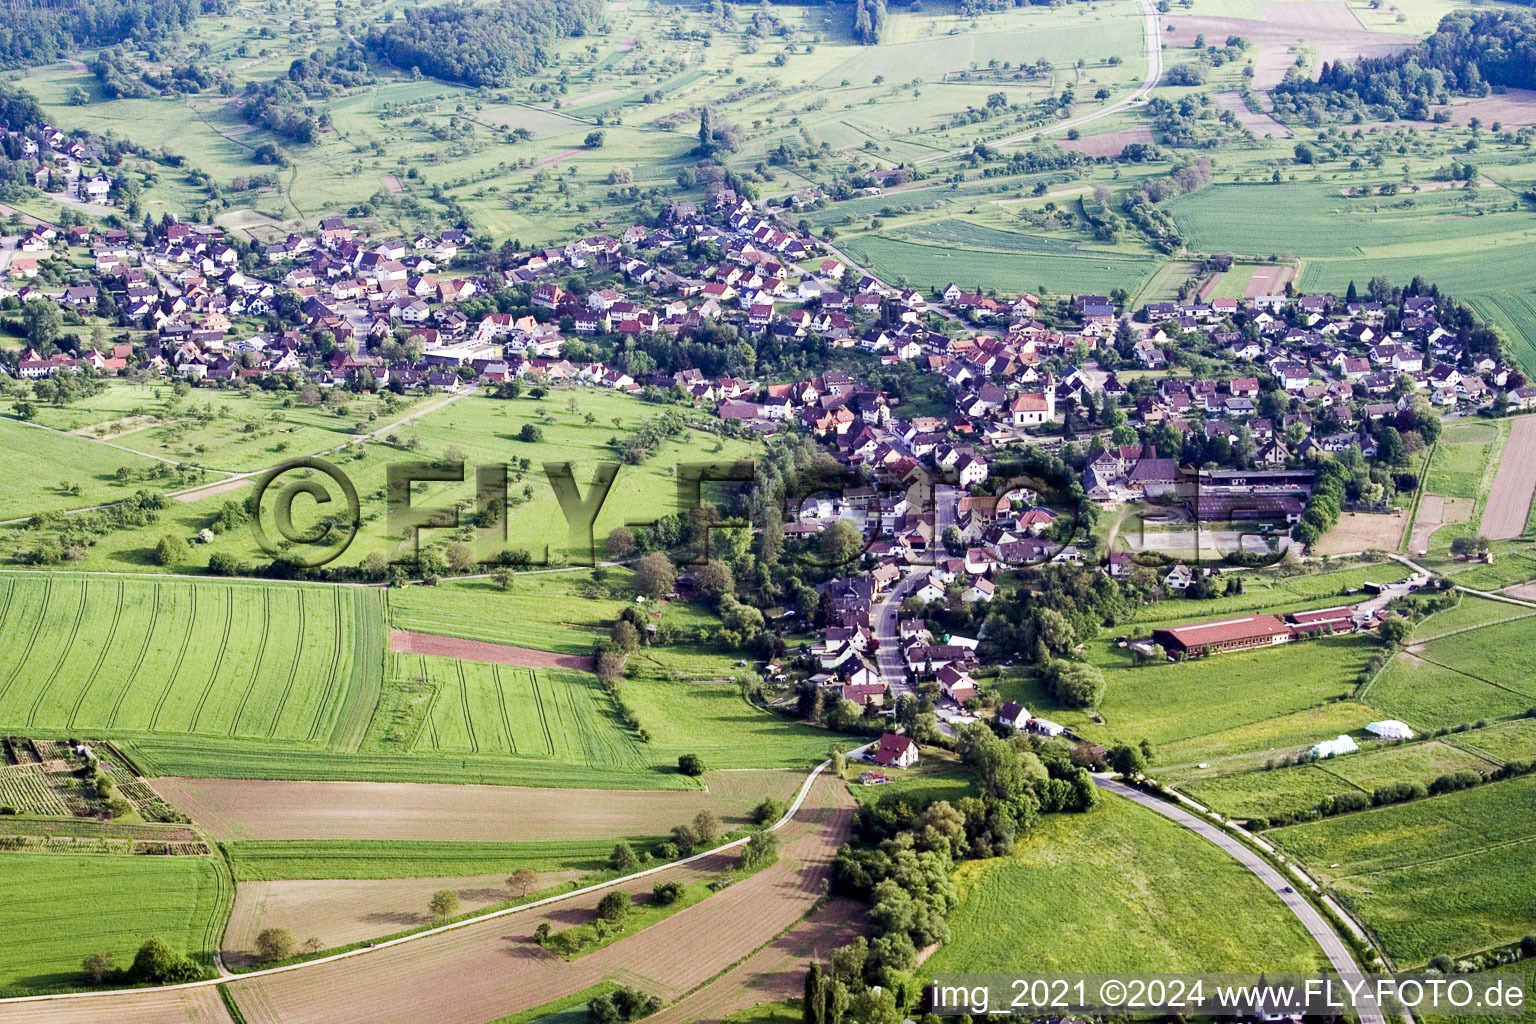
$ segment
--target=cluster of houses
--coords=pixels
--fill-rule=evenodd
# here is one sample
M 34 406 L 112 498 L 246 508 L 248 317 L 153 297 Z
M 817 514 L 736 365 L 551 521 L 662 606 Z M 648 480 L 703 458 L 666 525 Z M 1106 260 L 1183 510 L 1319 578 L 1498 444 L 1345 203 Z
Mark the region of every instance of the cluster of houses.
M 1432 296 L 1412 296 L 1390 317 L 1382 304 L 1311 296 L 1151 304 L 1128 317 L 1106 296 L 1077 296 L 1063 311 L 1028 293 L 1006 300 L 950 285 L 932 295 L 894 286 L 846 264 L 727 188 L 705 203 L 673 202 L 657 221 L 490 263 L 477 262 L 466 230 L 376 241 L 340 216 L 254 249 L 210 226 L 167 223 L 144 236 L 121 230 L 37 227 L 12 252 L 7 276 L 21 299 L 117 313 L 155 332 L 150 344 L 68 354 L 25 353 L 17 372 L 31 378 L 88 367 L 107 374 L 136 369 L 216 383 L 289 372 L 323 387 L 457 389 L 469 381 L 495 383 L 526 377 L 634 392 L 668 388 L 748 429 L 768 434 L 792 426 L 821 438 L 845 467 L 872 483 L 868 490 L 811 508 L 785 526 L 786 536 L 814 535 L 839 517 L 881 527 L 863 573 L 827 583 L 837 614 L 813 650 L 816 682 L 863 706 L 883 707 L 890 697 L 870 613 L 894 586 L 928 601 L 990 602 L 997 572 L 1042 561 L 1083 562 L 1084 552 L 1049 536 L 1057 515 L 1026 492 L 979 494 L 1002 447 L 1017 444 L 1059 445 L 1059 424 L 1076 411 L 1116 407 L 1145 435 L 1253 440 L 1244 467 L 1182 475 L 1178 455 L 1150 443 L 1118 444 L 1097 427 L 1080 478 L 1086 496 L 1101 503 L 1186 500 L 1198 520 L 1297 522 L 1312 488 L 1311 460 L 1357 447 L 1368 457 L 1375 451 L 1373 424 L 1399 415 L 1420 393 L 1441 410 L 1470 411 L 1499 399 L 1516 408 L 1536 408 L 1536 390 L 1492 357 L 1466 351 Z M 828 370 L 806 379 L 765 381 L 682 368 L 635 378 L 618 366 L 569 358 L 573 341 L 654 336 L 690 337 L 714 324 L 731 325 L 750 337 L 866 351 L 880 367 L 906 362 L 943 383 L 944 407 L 906 416 L 898 399 L 848 372 Z M 896 642 L 905 677 L 936 681 L 943 700 L 960 709 L 975 696 L 976 643 L 952 636 L 936 642 L 921 621 L 902 622 Z M 1305 624 L 1254 619 L 1209 626 L 1205 639 L 1171 630 L 1168 649 L 1227 649 L 1292 637 Z M 1100 362 L 1163 370 L 1191 343 L 1220 354 L 1229 374 L 1128 382 Z M 88 249 L 93 269 L 58 292 L 33 286 L 39 264 L 66 246 Z M 467 314 L 466 300 L 507 288 L 525 289 L 533 312 Z M 1193 584 L 1194 573 L 1178 565 L 1163 580 L 1175 592 Z M 939 482 L 928 502 L 913 500 L 911 484 L 918 476 Z M 1117 554 L 1100 568 L 1113 577 L 1130 571 L 1129 555 Z M 1272 418 L 1266 389 L 1294 399 Z M 254 320 L 276 317 L 282 328 L 248 331 Z M 702 250 L 712 255 L 702 266 L 680 258 Z M 1036 721 L 1018 707 L 1010 712 L 1026 726 Z
M 112 204 L 117 182 L 102 170 L 86 175 L 80 166 L 82 161 L 102 162 L 106 155 L 96 141 L 72 137 L 50 124 L 42 124 L 36 128 L 23 131 L 4 129 L 6 152 L 28 164 L 31 184 L 41 190 L 60 191 L 73 188 L 78 198 L 97 205 L 107 206 Z

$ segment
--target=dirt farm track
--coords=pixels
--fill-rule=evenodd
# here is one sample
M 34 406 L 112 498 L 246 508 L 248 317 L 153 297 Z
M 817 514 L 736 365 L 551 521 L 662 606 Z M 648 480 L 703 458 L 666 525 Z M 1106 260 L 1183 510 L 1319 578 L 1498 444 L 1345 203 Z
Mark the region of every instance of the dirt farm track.
M 706 984 L 726 967 L 748 960 L 761 969 L 752 984 L 780 990 L 788 981 L 767 976 L 778 963 L 799 978 L 802 963 L 796 955 L 755 955 L 808 913 L 821 897 L 835 851 L 849 833 L 854 802 L 841 781 L 822 774 L 811 786 L 796 816 L 780 829 L 781 851 L 778 863 L 655 925 L 570 963 L 533 944 L 531 934 L 542 920 L 559 928 L 588 919 L 601 893 L 588 894 L 357 955 L 226 984 L 248 1024 L 396 1024 L 427 1021 L 437 1024 L 478 1024 L 546 1004 L 607 979 L 638 986 L 670 1002 L 714 987 Z M 149 990 L 34 1002 L 0 1003 L 0 1024 L 77 1024 L 82 1021 L 127 1021 L 131 1024 L 184 1024 L 189 1021 L 229 1021 L 212 986 L 171 992 Z M 623 884 L 632 891 L 647 893 L 657 880 L 704 878 L 734 864 L 739 855 L 731 851 Z
M 1519 537 L 1526 527 L 1536 486 L 1536 416 L 1526 415 L 1515 419 L 1489 496 L 1487 508 L 1483 516 L 1481 534 L 1492 540 L 1506 540 Z

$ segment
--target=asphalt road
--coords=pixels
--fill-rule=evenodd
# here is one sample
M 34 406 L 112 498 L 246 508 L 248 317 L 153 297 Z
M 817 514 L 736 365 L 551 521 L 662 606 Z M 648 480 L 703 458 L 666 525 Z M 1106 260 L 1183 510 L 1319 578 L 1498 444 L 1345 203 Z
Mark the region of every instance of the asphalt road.
M 1352 952 L 1318 910 L 1302 895 L 1293 891 L 1293 882 L 1247 846 L 1207 821 L 1184 809 L 1114 780 L 1095 776 L 1095 782 L 1102 788 L 1131 800 L 1195 832 L 1225 851 L 1264 882 L 1294 914 L 1323 950 L 1334 971 L 1343 976 L 1359 976 L 1364 973 L 1354 960 Z M 1377 1009 L 1361 1009 L 1358 1014 L 1360 1024 L 1385 1024 L 1384 1015 Z
M 916 693 L 916 689 L 907 680 L 901 652 L 899 633 L 899 609 L 902 601 L 918 587 L 927 574 L 920 567 L 902 578 L 883 595 L 881 602 L 875 605 L 872 624 L 879 647 L 876 660 L 883 681 L 891 690 L 893 706 L 895 699 L 904 693 Z

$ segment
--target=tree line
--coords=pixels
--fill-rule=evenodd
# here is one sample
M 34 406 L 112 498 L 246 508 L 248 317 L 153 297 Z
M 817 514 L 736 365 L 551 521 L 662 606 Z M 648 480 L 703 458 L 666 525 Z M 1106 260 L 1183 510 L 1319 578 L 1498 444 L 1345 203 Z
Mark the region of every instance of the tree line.
M 237 105 L 241 119 L 300 143 L 310 143 L 331 123 L 328 109 L 314 107 L 310 100 L 330 98 L 348 88 L 373 82 L 374 76 L 359 49 L 342 46 L 330 55 L 317 51 L 306 57 L 293 61 L 286 76 L 264 83 L 248 82 Z

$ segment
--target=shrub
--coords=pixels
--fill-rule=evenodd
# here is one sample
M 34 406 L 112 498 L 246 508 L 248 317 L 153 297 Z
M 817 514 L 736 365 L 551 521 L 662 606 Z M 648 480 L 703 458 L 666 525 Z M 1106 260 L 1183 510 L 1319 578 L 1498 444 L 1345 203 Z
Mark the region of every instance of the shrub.
M 658 882 L 653 888 L 653 900 L 660 905 L 670 905 L 681 899 L 684 893 L 684 885 L 679 881 Z
M 1324 815 L 1335 815 L 1362 810 L 1370 806 L 1372 798 L 1363 792 L 1354 791 L 1331 795 L 1319 804 L 1318 811 Z
M 631 898 L 628 892 L 618 890 L 607 893 L 598 904 L 597 913 L 599 919 L 614 923 L 621 924 L 628 918 L 631 907 Z
M 115 972 L 115 967 L 112 955 L 103 951 L 86 956 L 82 962 L 82 971 L 93 984 L 100 984 Z
M 1427 795 L 1427 788 L 1421 783 L 1397 782 L 1378 787 L 1372 792 L 1372 803 L 1378 806 L 1409 801 L 1422 798 Z
M 139 983 L 172 984 L 196 980 L 202 977 L 204 972 L 200 966 L 189 957 L 174 950 L 160 937 L 152 937 L 144 942 L 136 954 L 130 972 L 132 980 Z
M 178 535 L 166 535 L 161 538 L 156 547 L 155 559 L 156 563 L 162 566 L 172 566 L 184 563 L 190 555 L 190 548 L 186 541 Z
M 287 928 L 268 928 L 262 930 L 256 938 L 256 951 L 264 961 L 278 961 L 287 959 L 294 955 L 297 945 L 292 933 Z
M 787 803 L 772 797 L 767 797 L 753 809 L 753 820 L 759 825 L 765 826 L 770 825 L 782 818 L 788 809 Z
M 614 847 L 609 859 L 610 865 L 613 869 L 625 872 L 633 871 L 639 865 L 639 860 L 629 843 L 621 841 Z
M 1463 770 L 1438 777 L 1428 786 L 1428 792 L 1435 795 L 1473 788 L 1484 781 L 1483 776 L 1478 772 L 1471 770 Z
M 752 835 L 743 849 L 741 865 L 744 870 L 756 870 L 772 864 L 778 859 L 778 837 L 776 832 L 762 831 Z
M 693 777 L 701 776 L 706 770 L 702 758 L 696 754 L 689 753 L 682 755 L 678 758 L 678 769 L 682 774 Z

